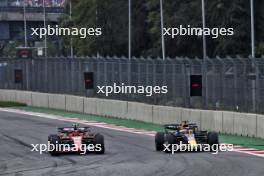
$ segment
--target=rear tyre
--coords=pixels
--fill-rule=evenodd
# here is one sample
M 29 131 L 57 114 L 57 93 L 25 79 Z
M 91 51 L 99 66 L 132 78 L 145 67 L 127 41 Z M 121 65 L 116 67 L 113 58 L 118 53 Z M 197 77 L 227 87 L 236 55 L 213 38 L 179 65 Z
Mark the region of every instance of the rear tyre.
M 207 138 L 208 136 L 208 144 L 209 144 L 211 148 L 211 152 L 213 149 L 214 151 L 217 150 L 219 144 L 219 140 L 218 133 L 214 132 L 209 132 Z
M 164 143 L 164 132 L 157 132 L 155 136 L 155 141 L 156 151 L 163 151 L 164 147 L 163 145 Z
M 104 138 L 101 134 L 96 134 L 94 139 L 95 151 L 96 154 L 103 154 L 105 153 Z M 99 146 L 101 147 L 98 147 Z
M 48 141 L 49 141 L 51 145 L 53 145 L 51 149 L 54 149 L 48 152 L 51 154 L 49 155 L 54 156 L 58 156 L 60 153 L 60 151 L 56 150 L 56 147 L 55 146 L 60 144 L 60 137 L 57 135 L 49 135 L 48 137 Z

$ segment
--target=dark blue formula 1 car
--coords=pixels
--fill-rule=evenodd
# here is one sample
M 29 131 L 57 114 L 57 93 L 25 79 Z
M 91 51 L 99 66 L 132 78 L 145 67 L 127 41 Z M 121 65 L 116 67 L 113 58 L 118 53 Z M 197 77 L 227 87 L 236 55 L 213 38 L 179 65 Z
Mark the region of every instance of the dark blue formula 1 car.
M 184 121 L 180 124 L 170 124 L 164 125 L 165 130 L 163 131 L 165 132 L 158 132 L 155 137 L 155 142 L 156 150 L 159 151 L 163 151 L 166 146 L 171 149 L 173 145 L 178 145 L 182 144 L 189 145 L 194 147 L 197 146 L 202 147 L 206 145 L 214 148 L 218 146 L 219 145 L 218 134 L 219 133 L 198 130 L 198 126 L 194 123 L 189 123 L 188 121 Z M 166 150 L 165 152 L 171 152 L 170 150 Z

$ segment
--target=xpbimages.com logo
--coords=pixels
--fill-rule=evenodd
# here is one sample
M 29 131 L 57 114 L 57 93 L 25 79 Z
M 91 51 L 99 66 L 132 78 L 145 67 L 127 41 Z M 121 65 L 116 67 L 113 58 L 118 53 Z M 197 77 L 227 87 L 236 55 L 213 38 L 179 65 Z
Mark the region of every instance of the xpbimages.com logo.
M 192 27 L 189 25 L 188 24 L 185 28 L 182 24 L 178 27 L 163 28 L 163 35 L 165 36 L 169 36 L 173 39 L 177 36 L 200 36 L 204 35 L 206 36 L 210 36 L 214 39 L 218 38 L 220 36 L 233 36 L 234 34 L 234 29 L 232 28 L 204 28 Z
M 61 143 L 52 144 L 49 142 L 46 144 L 31 144 L 32 149 L 30 150 L 33 152 L 39 152 L 37 153 L 42 154 L 45 152 L 54 152 L 52 151 L 61 152 L 80 152 L 80 154 L 85 154 L 88 152 L 97 152 L 102 151 L 102 145 L 100 144 L 80 144 L 79 146 L 75 144 L 59 144 Z
M 196 145 L 182 143 L 182 141 L 181 140 L 179 144 L 163 144 L 164 149 L 162 150 L 165 152 L 175 154 L 173 153 L 180 152 L 187 152 L 185 151 L 192 152 L 212 152 L 212 154 L 217 154 L 220 152 L 233 151 L 234 149 L 234 148 L 233 144 L 215 144 L 211 145 L 207 144 L 194 144 Z
M 148 97 L 153 95 L 154 94 L 167 94 L 168 92 L 168 87 L 166 86 L 128 86 L 123 83 L 120 84 L 122 85 L 117 85 L 115 82 L 113 85 L 105 86 L 97 86 L 97 94 L 104 94 L 105 96 L 109 96 L 109 94 L 143 94 Z
M 33 36 L 37 36 L 41 39 L 45 36 L 77 36 L 83 39 L 87 37 L 88 36 L 101 36 L 102 34 L 102 29 L 100 28 L 74 28 L 76 27 L 70 28 L 63 28 L 56 25 L 53 27 L 49 25 L 48 24 L 47 28 L 31 28 L 32 32 L 31 35 Z

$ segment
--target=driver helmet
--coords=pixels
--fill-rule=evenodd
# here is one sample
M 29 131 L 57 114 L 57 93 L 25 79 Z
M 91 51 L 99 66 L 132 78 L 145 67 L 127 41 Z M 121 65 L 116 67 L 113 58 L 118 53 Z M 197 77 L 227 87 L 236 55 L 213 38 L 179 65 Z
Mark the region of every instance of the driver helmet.
M 79 125 L 76 123 L 72 125 L 75 131 L 76 130 L 77 130 Z

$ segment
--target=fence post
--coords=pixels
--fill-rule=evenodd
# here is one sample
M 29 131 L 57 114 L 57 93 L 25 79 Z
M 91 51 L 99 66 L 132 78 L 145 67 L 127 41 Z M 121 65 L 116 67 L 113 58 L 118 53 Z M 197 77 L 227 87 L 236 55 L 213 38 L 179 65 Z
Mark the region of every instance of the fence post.
M 190 82 L 189 78 L 190 74 L 190 65 L 189 65 L 190 63 L 188 59 L 188 64 L 184 63 L 186 62 L 181 62 L 183 63 L 181 69 L 182 67 L 181 71 L 183 75 L 183 77 L 185 81 L 183 81 L 183 82 L 184 88 L 183 86 L 184 94 L 184 107 L 190 107 L 191 105 L 190 89 Z
M 172 79 L 171 77 L 172 81 L 172 100 L 176 100 L 176 82 L 175 78 L 176 74 L 175 71 L 176 73 L 176 67 L 175 69 L 176 65 L 175 61 L 170 58 L 168 59 L 172 61 Z M 176 102 L 174 102 L 174 107 L 176 104 Z
M 153 86 L 157 85 L 156 84 L 156 66 L 157 66 L 154 62 L 153 65 Z M 154 100 L 154 104 L 158 103 L 157 102 L 157 99 L 155 95 Z
M 163 78 L 162 85 L 160 86 L 167 85 L 166 82 L 167 82 L 166 77 L 166 70 L 168 59 L 168 57 L 166 60 L 162 60 L 163 66 L 163 71 L 162 75 L 163 73 L 162 80 Z M 163 102 L 161 103 L 166 104 L 167 100 L 167 96 L 165 95 L 164 95 L 162 100 Z
M 259 109 L 260 105 L 259 107 L 260 100 L 259 102 L 260 96 L 260 78 L 259 63 L 258 64 L 257 59 L 255 59 L 255 66 L 256 82 L 256 88 L 255 86 L 256 90 L 256 95 L 255 102 L 256 100 L 255 105 L 256 105 L 255 109 L 255 112 L 259 112 Z
M 233 69 L 234 83 L 234 105 L 233 107 L 235 107 L 235 109 L 238 105 L 238 74 L 237 74 L 238 72 L 236 63 L 233 61 L 235 60 L 229 57 L 227 58 L 231 60 L 229 61 L 232 61 L 233 66 L 234 70 Z
M 207 83 L 208 83 L 207 78 L 207 58 L 206 56 L 203 60 L 202 64 L 202 68 L 203 72 L 202 70 L 203 84 L 203 91 L 204 103 L 204 107 L 205 109 L 208 108 L 208 98 L 207 100 L 208 96 L 208 91 L 207 93 L 208 88 Z

